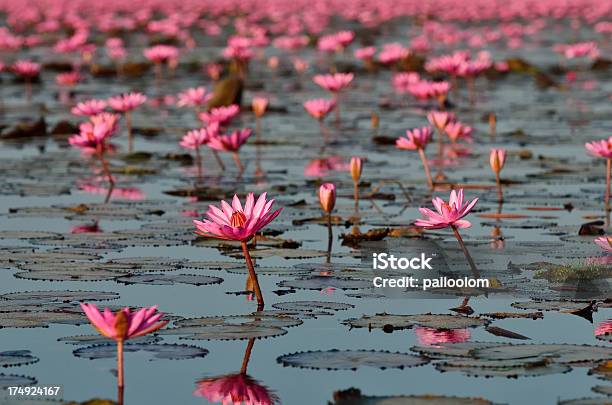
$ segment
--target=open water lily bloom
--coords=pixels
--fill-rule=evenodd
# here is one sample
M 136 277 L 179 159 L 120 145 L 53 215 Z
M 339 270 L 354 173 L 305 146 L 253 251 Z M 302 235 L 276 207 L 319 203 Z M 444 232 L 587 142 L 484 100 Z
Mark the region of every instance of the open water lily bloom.
M 428 229 L 442 229 L 451 226 L 458 228 L 467 228 L 471 226 L 470 222 L 462 219 L 473 209 L 479 199 L 477 197 L 468 203 L 464 203 L 464 197 L 463 188 L 458 191 L 452 190 L 450 196 L 448 204 L 437 196 L 431 201 L 436 209 L 436 213 L 430 209 L 422 207 L 418 209 L 426 218 L 415 221 L 415 225 Z
M 253 193 L 248 194 L 244 207 L 241 203 L 237 195 L 234 196 L 231 205 L 225 201 L 221 201 L 221 207 L 210 205 L 208 210 L 205 215 L 209 218 L 201 221 L 194 219 L 194 223 L 197 229 L 196 233 L 201 236 L 227 240 L 232 240 L 244 242 L 249 241 L 252 237 L 273 220 L 280 214 L 282 208 L 272 211 L 274 200 L 266 200 L 267 195 L 264 191 L 256 201 Z

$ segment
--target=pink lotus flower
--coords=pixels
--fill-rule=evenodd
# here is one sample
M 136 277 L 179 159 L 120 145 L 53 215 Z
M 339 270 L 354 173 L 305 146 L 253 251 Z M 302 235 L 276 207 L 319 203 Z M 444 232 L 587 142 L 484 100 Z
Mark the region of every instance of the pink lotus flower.
M 362 166 L 363 162 L 362 158 L 355 156 L 353 156 L 350 161 L 350 170 L 351 176 L 354 182 L 358 183 L 362 173 Z
M 78 103 L 76 106 L 71 109 L 71 113 L 78 116 L 93 116 L 99 114 L 103 112 L 107 105 L 106 101 L 97 99 L 93 99 Z
M 472 128 L 458 121 L 453 121 L 455 122 L 450 122 L 444 127 L 444 131 L 453 143 L 457 142 L 457 140 L 462 139 L 467 140 L 465 141 L 471 142 L 472 140 L 471 136 Z
M 29 60 L 17 60 L 12 66 L 12 70 L 14 73 L 27 79 L 31 79 L 39 75 L 41 67 L 40 64 L 33 62 Z
M 118 377 L 117 375 L 118 385 L 121 393 L 123 391 L 124 383 L 123 350 L 124 341 L 151 333 L 164 327 L 169 321 L 164 321 L 158 322 L 164 313 L 156 313 L 157 307 L 142 308 L 136 312 L 131 312 L 129 308 L 125 308 L 113 314 L 107 307 L 102 314 L 94 304 L 81 303 L 81 307 L 91 323 L 99 333 L 108 338 L 115 340 L 117 344 Z
M 204 87 L 196 87 L 194 88 L 190 88 L 178 94 L 178 98 L 177 105 L 180 107 L 190 106 L 191 107 L 200 107 L 207 103 L 211 99 L 213 95 L 212 93 L 208 93 Z
M 98 331 L 102 335 L 116 341 L 123 341 L 145 335 L 155 331 L 165 326 L 169 322 L 165 321 L 157 322 L 165 314 L 156 312 L 157 307 L 143 308 L 135 312 L 130 312 L 130 308 L 125 308 L 114 314 L 107 307 L 102 314 L 94 304 L 81 303 L 81 307 L 92 324 Z
M 178 59 L 179 53 L 178 49 L 174 46 L 164 45 L 158 45 L 145 49 L 143 53 L 146 58 L 155 63 L 160 63 L 173 61 Z
M 434 111 L 429 113 L 427 117 L 430 123 L 434 126 L 440 131 L 441 131 L 445 128 L 447 124 L 453 120 L 453 116 L 452 113 L 441 111 Z
M 398 149 L 411 150 L 425 149 L 427 145 L 432 139 L 432 128 L 428 126 L 427 127 L 417 128 L 410 130 L 406 130 L 406 137 L 401 137 L 396 140 L 396 146 Z
M 312 80 L 321 87 L 331 92 L 336 93 L 349 86 L 355 76 L 351 73 L 334 73 L 336 74 L 316 75 Z
M 266 387 L 260 384 L 255 380 L 246 374 L 242 373 L 238 373 L 225 376 L 204 379 L 197 382 L 197 388 L 194 392 L 195 396 L 206 398 L 210 403 L 221 403 L 224 405 L 237 405 L 241 404 L 250 405 L 273 405 L 279 402 L 278 398 Z
M 61 86 L 70 87 L 74 86 L 75 85 L 79 82 L 80 78 L 80 76 L 78 72 L 68 72 L 64 73 L 61 73 L 56 76 L 56 83 Z
M 448 204 L 439 197 L 435 197 L 432 201 L 437 213 L 427 208 L 422 207 L 418 209 L 426 219 L 418 219 L 414 225 L 428 229 L 442 229 L 447 227 L 466 228 L 471 226 L 470 222 L 462 219 L 471 211 L 478 201 L 477 197 L 470 202 L 464 205 L 464 193 L 462 188 L 458 192 L 452 189 Z
M 219 127 L 217 123 L 209 125 L 207 128 L 202 128 L 190 131 L 184 136 L 180 142 L 180 146 L 189 149 L 196 150 L 201 146 L 206 144 L 213 138 L 218 136 Z
M 108 105 L 113 109 L 117 111 L 125 112 L 130 111 L 145 103 L 147 101 L 147 97 L 143 94 L 138 92 L 134 92 L 130 93 L 126 93 L 118 96 L 108 98 Z
M 612 136 L 606 140 L 602 140 L 589 142 L 585 144 L 585 147 L 592 155 L 608 159 L 612 159 Z
M 335 100 L 319 99 L 314 99 L 305 102 L 304 107 L 309 114 L 314 118 L 321 121 L 335 108 L 336 104 Z
M 256 117 L 260 117 L 264 115 L 268 106 L 269 102 L 270 101 L 266 98 L 262 97 L 254 97 L 252 101 L 252 109 Z
M 368 46 L 370 47 L 359 48 L 354 51 L 354 54 L 355 58 L 363 60 L 372 60 L 376 52 L 376 48 L 372 46 Z
M 215 81 L 219 79 L 223 70 L 223 66 L 221 64 L 217 63 L 210 63 L 205 66 L 205 71 L 208 76 L 213 80 Z
M 207 219 L 193 221 L 197 229 L 196 233 L 201 236 L 219 239 L 247 242 L 280 214 L 282 208 L 272 211 L 274 200 L 266 200 L 267 194 L 263 192 L 255 202 L 254 193 L 248 193 L 244 207 L 243 207 L 237 195 L 234 196 L 231 205 L 224 201 L 221 201 L 221 208 L 211 205 L 206 213 Z
M 105 114 L 91 117 L 91 121 L 83 123 L 79 126 L 80 132 L 78 135 L 74 135 L 69 138 L 69 143 L 73 146 L 94 151 L 104 151 L 106 139 L 113 135 L 117 128 L 116 122 L 118 118 L 112 114 Z
M 252 192 L 248 194 L 244 208 L 236 194 L 233 199 L 231 205 L 221 200 L 221 208 L 211 205 L 206 213 L 207 219 L 193 221 L 196 227 L 196 234 L 201 236 L 225 240 L 240 241 L 249 273 L 249 282 L 253 285 L 258 304 L 258 310 L 262 310 L 264 306 L 264 301 L 253 264 L 248 249 L 247 242 L 279 215 L 282 209 L 272 210 L 273 200 L 266 201 L 267 193 L 262 193 L 256 201 Z
M 612 236 L 603 236 L 595 239 L 594 242 L 604 250 L 604 251 L 612 253 Z
M 199 115 L 200 120 L 206 123 L 210 123 L 215 122 L 222 126 L 228 124 L 232 119 L 238 115 L 240 111 L 240 106 L 233 104 L 229 106 L 223 106 L 211 109 L 209 112 L 204 112 Z
M 392 43 L 390 44 L 384 44 L 383 48 L 378 57 L 378 61 L 382 64 L 386 65 L 390 65 L 398 62 L 403 59 L 407 58 L 410 54 L 410 50 L 404 47 L 398 43 Z
M 208 146 L 213 149 L 219 151 L 230 152 L 234 152 L 238 151 L 241 146 L 245 143 L 252 134 L 251 128 L 246 128 L 241 130 L 237 130 L 228 135 L 220 135 L 212 137 L 211 138 L 208 143 Z

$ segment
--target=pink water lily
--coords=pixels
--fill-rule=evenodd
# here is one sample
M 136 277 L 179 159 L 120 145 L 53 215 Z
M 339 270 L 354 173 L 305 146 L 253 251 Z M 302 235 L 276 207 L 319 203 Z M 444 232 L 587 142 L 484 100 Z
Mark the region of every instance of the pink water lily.
M 233 131 L 231 134 L 225 135 L 212 136 L 208 143 L 209 147 L 216 150 L 226 152 L 234 152 L 238 151 L 243 144 L 247 141 L 252 134 L 252 130 L 249 128 L 243 128 L 245 129 Z
M 352 73 L 334 73 L 336 74 L 316 75 L 312 80 L 321 87 L 333 93 L 336 93 L 349 86 L 353 80 L 354 76 Z
M 208 123 L 216 122 L 222 126 L 227 124 L 235 117 L 240 113 L 240 108 L 237 104 L 232 104 L 234 105 L 217 107 L 212 109 L 208 112 L 199 113 L 199 117 L 203 122 Z
M 224 405 L 273 405 L 279 402 L 275 394 L 269 391 L 268 388 L 262 385 L 246 374 L 240 373 L 229 375 L 204 379 L 197 382 L 197 387 L 194 392 L 194 396 L 203 397 L 211 403 L 221 403 Z
M 205 237 L 227 240 L 232 240 L 241 242 L 242 249 L 249 272 L 249 281 L 254 287 L 258 303 L 258 310 L 263 309 L 264 301 L 248 248 L 246 243 L 279 215 L 282 208 L 272 211 L 274 200 L 267 200 L 267 195 L 264 191 L 255 202 L 254 193 L 249 193 L 243 207 L 237 195 L 234 196 L 231 205 L 221 200 L 221 208 L 211 205 L 206 213 L 207 219 L 193 221 L 196 227 L 196 234 Z
M 91 304 L 81 303 L 81 307 L 91 323 L 99 333 L 108 338 L 116 341 L 117 345 L 117 351 L 118 373 L 117 377 L 119 390 L 123 391 L 124 381 L 123 346 L 125 341 L 151 333 L 164 327 L 169 321 L 160 321 L 161 317 L 165 314 L 157 312 L 157 306 L 153 306 L 149 308 L 142 308 L 135 312 L 131 312 L 129 308 L 124 308 L 114 313 L 107 308 L 101 313 L 95 304 Z
M 420 219 L 415 222 L 415 225 L 428 229 L 442 229 L 447 227 L 466 228 L 471 226 L 470 222 L 462 219 L 473 209 L 479 198 L 475 198 L 471 201 L 464 204 L 464 193 L 462 188 L 458 191 L 452 190 L 450 194 L 449 202 L 447 203 L 439 197 L 435 197 L 432 202 L 436 210 L 436 212 L 424 207 L 418 209 L 426 219 Z
M 595 239 L 594 242 L 605 251 L 607 252 L 611 252 L 612 254 L 612 236 L 603 236 Z
M 219 129 L 218 124 L 214 123 L 205 128 L 202 128 L 189 131 L 187 133 L 181 140 L 179 144 L 183 147 L 187 149 L 196 150 L 201 146 L 206 144 L 213 138 L 218 136 Z
M 139 92 L 132 92 L 130 93 L 126 93 L 118 96 L 110 97 L 108 100 L 108 105 L 113 109 L 120 112 L 125 112 L 130 111 L 145 103 L 147 101 L 147 97 L 143 94 Z
M 411 150 L 417 150 L 421 159 L 430 189 L 434 189 L 434 183 L 431 175 L 427 158 L 425 154 L 425 149 L 427 145 L 431 140 L 432 136 L 432 128 L 428 126 L 428 127 L 417 128 L 406 131 L 406 137 L 401 137 L 396 140 L 396 146 L 398 149 Z
M 319 99 L 314 99 L 305 102 L 304 107 L 308 113 L 314 118 L 321 121 L 335 108 L 336 104 L 335 100 Z
M 91 99 L 86 101 L 78 103 L 76 106 L 71 109 L 71 113 L 78 116 L 93 116 L 99 114 L 104 111 L 108 103 L 104 100 L 96 99 Z
M 244 207 L 241 203 L 237 195 L 234 196 L 231 205 L 224 201 L 221 201 L 221 209 L 211 204 L 206 214 L 207 218 L 201 221 L 194 220 L 197 229 L 196 233 L 201 236 L 227 240 L 248 241 L 257 233 L 278 216 L 282 209 L 271 211 L 275 200 L 267 200 L 267 193 L 262 193 L 256 201 L 253 192 L 247 196 Z
M 586 149 L 593 155 L 599 157 L 606 159 L 606 184 L 604 201 L 607 208 L 609 208 L 612 184 L 612 137 L 610 137 L 606 140 L 593 141 L 585 144 Z
M 195 88 L 190 88 L 178 94 L 178 98 L 177 105 L 180 107 L 190 106 L 191 107 L 195 107 L 197 111 L 204 105 L 213 97 L 213 93 L 208 93 L 204 87 L 193 87 Z

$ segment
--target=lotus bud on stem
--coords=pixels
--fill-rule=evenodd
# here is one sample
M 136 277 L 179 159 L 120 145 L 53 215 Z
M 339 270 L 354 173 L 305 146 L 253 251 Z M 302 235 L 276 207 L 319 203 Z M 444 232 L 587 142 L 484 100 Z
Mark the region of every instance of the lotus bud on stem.
M 320 186 L 319 193 L 319 199 L 321 207 L 326 215 L 327 226 L 328 230 L 328 247 L 327 252 L 326 263 L 331 263 L 331 256 L 333 240 L 332 226 L 331 223 L 331 214 L 335 205 L 336 199 L 336 188 L 334 184 L 330 183 L 325 183 Z
M 354 186 L 354 190 L 355 212 L 358 213 L 359 211 L 359 181 L 361 176 L 362 170 L 362 166 L 363 160 L 359 157 L 352 157 L 350 163 L 350 172 L 353 180 Z

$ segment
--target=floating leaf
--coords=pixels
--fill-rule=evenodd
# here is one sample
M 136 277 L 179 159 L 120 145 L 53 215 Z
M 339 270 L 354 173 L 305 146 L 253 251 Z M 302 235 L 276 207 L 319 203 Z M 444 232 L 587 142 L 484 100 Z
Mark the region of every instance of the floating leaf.
M 370 281 L 348 278 L 344 278 L 329 276 L 310 276 L 312 277 L 300 278 L 293 280 L 286 280 L 277 284 L 281 287 L 291 288 L 313 290 L 322 290 L 328 288 L 333 288 L 345 290 L 368 288 L 372 286 L 372 282 Z
M 569 372 L 571 367 L 564 365 L 550 362 L 544 359 L 535 359 L 530 361 L 522 360 L 485 360 L 479 359 L 475 360 L 467 359 L 458 359 L 437 364 L 436 369 L 443 372 L 452 371 L 458 371 L 469 376 L 480 377 L 506 377 L 510 378 L 539 376 Z
M 217 325 L 202 327 L 184 327 L 165 329 L 159 332 L 160 335 L 181 335 L 180 339 L 203 340 L 239 340 L 257 338 L 265 338 L 281 336 L 288 332 L 284 329 L 276 327 L 251 325 L 247 324 L 229 325 L 221 324 L 223 325 Z
M 166 285 L 173 285 L 177 283 L 182 284 L 189 284 L 199 286 L 203 285 L 218 284 L 223 282 L 222 278 L 204 275 L 184 274 L 163 274 L 148 274 L 128 275 L 116 279 L 116 281 L 126 284 Z
M 285 366 L 314 369 L 341 370 L 355 370 L 361 367 L 374 367 L 383 369 L 388 368 L 401 368 L 417 366 L 427 363 L 426 359 L 406 353 L 384 351 L 366 350 L 339 350 L 333 349 L 326 351 L 317 351 L 299 352 L 278 357 L 277 362 Z
M 612 359 L 612 347 L 566 344 L 526 344 L 522 345 L 508 345 L 478 349 L 473 350 L 474 357 L 479 359 L 494 360 L 508 360 L 519 359 L 542 358 L 548 358 L 557 363 L 566 364 L 586 362 L 595 362 Z
M 37 362 L 40 360 L 36 357 L 32 356 L 30 350 L 17 350 L 15 351 L 8 351 L 0 352 L 0 366 L 5 367 L 19 366 L 23 365 L 32 364 Z
M 354 305 L 345 303 L 334 302 L 318 301 L 294 301 L 292 302 L 282 302 L 273 304 L 272 306 L 277 309 L 289 311 L 303 311 L 326 310 L 330 310 L 334 311 L 345 310 L 349 309 L 354 308 Z
M 415 346 L 410 349 L 422 355 L 435 359 L 441 359 L 451 357 L 470 357 L 472 350 L 500 346 L 500 343 L 494 342 L 461 342 L 455 343 L 444 342 L 436 344 L 435 346 Z
M 468 317 L 456 315 L 436 314 L 408 315 L 396 315 L 383 313 L 370 316 L 365 314 L 360 318 L 346 320 L 342 323 L 354 328 L 366 328 L 370 329 L 381 328 L 388 328 L 392 327 L 393 330 L 398 330 L 410 328 L 416 325 L 437 329 L 462 329 L 470 327 L 486 326 L 489 322 L 488 320 L 475 317 Z
M 152 360 L 179 360 L 199 358 L 205 357 L 210 352 L 206 349 L 195 346 L 180 344 L 137 343 L 127 342 L 124 346 L 124 352 L 130 352 L 145 351 L 153 354 Z M 77 357 L 81 357 L 90 359 L 115 358 L 117 354 L 116 344 L 104 344 L 100 345 L 95 345 L 77 349 L 72 352 Z
M 106 344 L 109 342 L 109 338 L 106 337 L 99 334 L 93 335 L 80 335 L 63 337 L 58 339 L 59 342 L 66 342 L 64 343 L 79 345 L 77 344 L 97 345 Z M 152 335 L 146 335 L 131 339 L 130 340 L 131 343 L 156 343 L 162 340 L 160 337 Z
M 5 389 L 12 386 L 27 386 L 36 384 L 37 382 L 36 378 L 21 375 L 7 374 L 0 374 L 0 389 Z
M 491 402 L 480 398 L 457 397 L 434 395 L 413 395 L 407 396 L 403 395 L 397 396 L 363 396 L 355 389 L 346 390 L 346 397 L 342 391 L 334 393 L 335 401 L 332 405 L 495 405 Z
M 204 327 L 222 325 L 233 325 L 275 327 L 283 328 L 284 327 L 292 327 L 301 325 L 304 322 L 299 319 L 290 316 L 263 314 L 257 312 L 247 315 L 216 316 L 212 317 L 190 318 L 177 321 L 173 324 L 177 327 L 193 327 Z

